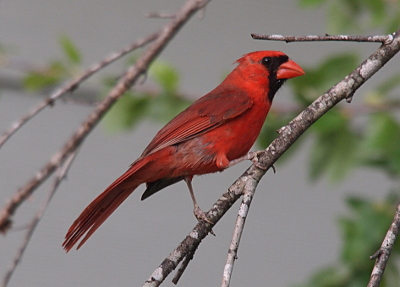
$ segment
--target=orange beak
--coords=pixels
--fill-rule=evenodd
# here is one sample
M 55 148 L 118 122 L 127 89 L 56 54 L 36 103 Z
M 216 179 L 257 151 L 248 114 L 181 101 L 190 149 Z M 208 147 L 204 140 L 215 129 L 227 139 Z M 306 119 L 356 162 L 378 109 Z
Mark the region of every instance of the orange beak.
M 293 61 L 289 59 L 289 61 L 284 63 L 278 68 L 277 75 L 277 79 L 288 79 L 304 75 L 305 73 L 303 69 L 296 63 Z

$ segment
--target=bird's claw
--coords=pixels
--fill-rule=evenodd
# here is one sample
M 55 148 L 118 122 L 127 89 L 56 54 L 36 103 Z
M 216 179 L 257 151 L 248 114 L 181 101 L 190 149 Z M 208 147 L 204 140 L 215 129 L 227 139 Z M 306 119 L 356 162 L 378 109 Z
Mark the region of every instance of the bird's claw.
M 266 152 L 262 150 L 260 151 L 252 152 L 254 151 L 249 152 L 249 157 L 255 166 L 263 170 L 267 170 L 267 168 L 259 162 L 259 161 L 258 157 Z M 273 167 L 274 172 L 275 172 L 275 168 Z
M 198 206 L 197 205 L 194 209 L 194 214 L 198 221 L 204 221 L 213 225 L 214 223 L 208 219 L 204 211 Z

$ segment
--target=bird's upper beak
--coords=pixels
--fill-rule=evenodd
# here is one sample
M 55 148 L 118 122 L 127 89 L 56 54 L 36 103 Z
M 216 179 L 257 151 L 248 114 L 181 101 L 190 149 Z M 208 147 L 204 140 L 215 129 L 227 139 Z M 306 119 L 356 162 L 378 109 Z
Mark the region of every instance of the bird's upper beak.
M 288 61 L 284 63 L 278 68 L 277 75 L 277 79 L 288 79 L 304 75 L 305 73 L 303 69 L 296 63 L 293 61 L 289 59 Z

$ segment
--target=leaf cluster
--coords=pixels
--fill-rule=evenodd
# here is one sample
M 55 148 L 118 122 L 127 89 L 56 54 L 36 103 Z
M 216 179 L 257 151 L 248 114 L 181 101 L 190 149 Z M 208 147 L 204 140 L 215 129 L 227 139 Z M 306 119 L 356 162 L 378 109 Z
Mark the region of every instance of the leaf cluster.
M 306 283 L 298 286 L 329 287 L 338 286 L 351 287 L 366 286 L 370 277 L 374 261 L 367 259 L 378 250 L 392 219 L 400 199 L 400 119 L 399 115 L 400 99 L 398 94 L 400 85 L 400 72 L 388 77 L 369 89 L 364 95 L 357 94 L 357 103 L 340 105 L 325 115 L 308 131 L 313 141 L 309 157 L 310 177 L 315 180 L 327 175 L 335 184 L 350 175 L 352 170 L 363 168 L 373 169 L 384 174 L 394 187 L 389 190 L 387 198 L 378 200 L 367 199 L 360 196 L 347 196 L 346 203 L 350 215 L 339 217 L 338 224 L 342 239 L 341 252 L 337 262 L 316 271 Z M 300 0 L 299 3 L 304 7 L 317 7 L 325 5 L 327 13 L 327 30 L 331 33 L 365 32 L 377 29 L 385 33 L 391 33 L 400 27 L 400 3 L 396 1 L 374 0 L 361 1 L 351 0 Z M 295 94 L 296 101 L 303 107 L 337 81 L 337 77 L 341 78 L 356 67 L 359 60 L 356 54 L 345 53 L 328 58 L 317 66 L 306 70 L 307 75 L 301 79 L 295 79 L 291 81 Z M 398 242 L 394 248 L 380 286 L 398 286 L 400 279 L 398 267 L 400 248 Z
M 366 287 L 375 261 L 368 258 L 379 249 L 383 237 L 391 223 L 399 199 L 399 192 L 397 189 L 396 193 L 392 193 L 384 200 L 375 202 L 355 196 L 349 196 L 346 200 L 346 204 L 350 211 L 349 215 L 340 217 L 338 223 L 342 239 L 341 253 L 337 263 L 322 268 L 314 273 L 306 284 L 298 285 L 294 285 L 297 287 L 335 287 L 339 286 L 344 287 Z M 400 255 L 400 246 L 396 244 L 394 250 L 392 250 L 391 259 L 386 268 L 385 275 L 380 286 L 383 287 L 398 286 L 400 278 L 398 262 Z
M 397 30 L 400 25 L 400 6 L 398 1 L 376 0 L 366 0 L 362 1 L 354 0 L 300 0 L 299 3 L 301 7 L 308 8 L 316 8 L 322 6 L 326 7 L 327 15 L 327 28 L 329 33 L 336 34 L 346 31 L 361 33 L 375 29 L 379 29 L 383 33 L 391 33 L 396 30 Z
M 124 94 L 116 104 L 111 109 L 107 114 L 104 120 L 107 128 L 111 131 L 118 131 L 131 129 L 140 121 L 147 119 L 163 123 L 171 119 L 177 114 L 186 108 L 192 102 L 183 96 L 178 92 L 179 82 L 179 72 L 172 66 L 165 62 L 158 60 L 152 64 L 148 72 L 149 81 L 155 83 L 152 88 L 145 87 L 141 89 L 132 90 Z M 108 77 L 104 82 L 107 88 L 106 90 L 111 89 L 116 83 L 115 79 Z M 128 62 L 134 62 L 136 58 L 134 58 Z
M 78 72 L 82 62 L 82 56 L 78 48 L 66 34 L 60 37 L 59 41 L 63 54 L 63 58 L 50 61 L 46 66 L 29 70 L 26 74 L 23 81 L 25 89 L 29 91 L 39 91 L 43 89 L 58 85 L 63 80 L 73 77 Z

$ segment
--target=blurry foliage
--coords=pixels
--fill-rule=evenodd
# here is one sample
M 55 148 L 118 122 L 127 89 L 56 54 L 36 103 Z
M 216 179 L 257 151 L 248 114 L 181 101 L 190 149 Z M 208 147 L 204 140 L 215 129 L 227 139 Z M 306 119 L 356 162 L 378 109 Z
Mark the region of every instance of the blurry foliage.
M 151 89 L 144 87 L 144 91 L 136 90 L 132 90 L 124 94 L 121 98 L 111 109 L 106 115 L 104 120 L 107 128 L 111 131 L 118 131 L 132 128 L 140 121 L 146 119 L 155 120 L 159 122 L 164 123 L 170 120 L 189 105 L 190 101 L 178 93 L 179 81 L 179 73 L 175 68 L 165 62 L 158 60 L 153 63 L 150 67 L 147 76 L 150 82 L 154 82 L 155 88 Z M 107 91 L 115 85 L 116 80 L 109 77 L 104 82 L 107 87 Z M 135 58 L 128 62 L 133 63 Z
M 359 135 L 351 128 L 350 123 L 351 119 L 341 112 L 339 108 L 333 109 L 313 125 L 311 131 L 315 133 L 315 139 L 311 151 L 312 155 L 310 159 L 310 174 L 312 179 L 316 179 L 320 177 L 324 174 L 330 175 L 330 180 L 335 181 L 342 179 L 348 174 L 350 169 L 353 168 L 356 161 L 358 146 L 360 142 Z
M 400 99 L 398 93 L 400 82 L 400 72 L 369 88 L 365 95 L 357 95 L 358 108 L 351 108 L 355 105 L 341 104 L 330 111 L 319 120 L 305 134 L 312 139 L 312 147 L 309 155 L 310 177 L 313 181 L 327 175 L 333 184 L 341 181 L 355 168 L 373 168 L 387 175 L 396 188 L 388 192 L 389 196 L 384 200 L 376 202 L 352 196 L 346 202 L 351 214 L 339 218 L 338 224 L 342 237 L 342 247 L 338 262 L 317 271 L 306 284 L 297 286 L 330 287 L 336 286 L 349 287 L 366 286 L 374 263 L 367 258 L 378 249 L 389 226 L 400 197 L 400 124 L 399 117 Z M 148 119 L 164 122 L 168 121 L 189 105 L 190 101 L 179 93 L 180 76 L 177 70 L 169 64 L 158 60 L 152 64 L 146 76 L 152 85 L 143 85 L 128 92 L 118 101 L 105 117 L 104 123 L 112 131 L 131 129 L 141 120 Z M 356 52 L 350 52 L 332 55 L 313 67 L 303 67 L 306 72 L 306 76 L 289 80 L 288 84 L 294 92 L 295 109 L 281 112 L 274 107 L 268 115 L 268 124 L 264 126 L 258 142 L 264 149 L 276 136 L 276 130 L 285 125 L 301 111 L 329 88 L 354 69 L 361 62 Z M 391 33 L 400 28 L 400 2 L 387 0 L 299 0 L 300 6 L 306 8 L 325 7 L 327 14 L 327 32 L 332 33 L 377 33 Z M 74 75 L 83 61 L 79 50 L 67 36 L 62 36 L 59 41 L 65 57 L 61 60 L 54 60 L 44 68 L 28 72 L 25 78 L 25 87 L 29 90 L 39 90 L 57 84 L 61 81 Z M 395 263 L 399 258 L 399 243 L 393 252 L 381 286 L 397 286 L 400 281 L 399 270 Z M 111 89 L 117 81 L 117 77 L 109 76 L 104 81 L 105 93 Z M 295 154 L 305 137 L 302 137 L 284 156 L 284 160 Z M 127 64 L 132 65 L 136 58 L 132 57 Z M 361 116 L 363 121 L 354 121 Z
M 391 223 L 398 203 L 400 199 L 399 194 L 399 189 L 394 193 L 390 193 L 388 197 L 382 201 L 375 202 L 357 197 L 351 196 L 347 198 L 346 203 L 351 213 L 347 216 L 341 216 L 338 221 L 338 225 L 341 233 L 342 241 L 341 252 L 337 263 L 324 267 L 319 270 L 304 284 L 294 286 L 299 287 L 363 287 L 367 286 L 374 264 L 374 260 L 369 260 L 369 256 L 375 253 L 379 248 L 382 242 L 383 237 Z M 380 286 L 387 287 L 398 286 L 400 278 L 398 262 L 400 253 L 400 247 L 397 243 L 393 250 Z
M 389 112 L 380 112 L 374 114 L 369 117 L 367 127 L 362 145 L 360 145 L 360 148 L 362 164 L 382 169 L 389 175 L 398 178 L 400 174 L 400 124 L 397 118 Z
M 369 85 L 369 91 L 364 95 L 357 95 L 358 102 L 364 101 L 355 108 L 341 104 L 330 111 L 314 124 L 308 132 L 313 139 L 310 157 L 310 175 L 314 180 L 326 175 L 334 182 L 339 182 L 355 168 L 372 168 L 386 175 L 395 187 L 390 190 L 386 199 L 374 201 L 356 196 L 348 196 L 346 203 L 351 215 L 339 217 L 338 224 L 342 237 L 341 253 L 338 262 L 317 270 L 305 284 L 295 286 L 302 287 L 363 287 L 367 285 L 373 268 L 374 260 L 369 260 L 369 256 L 378 250 L 389 227 L 400 199 L 400 125 L 399 116 L 400 100 L 398 92 L 400 85 L 400 72 L 373 86 Z M 380 31 L 380 33 L 392 33 L 400 28 L 400 1 L 370 0 L 365 1 L 349 0 L 299 0 L 300 6 L 316 8 L 324 4 L 327 12 L 327 31 L 333 34 L 342 33 Z M 304 107 L 358 65 L 360 59 L 352 53 L 343 53 L 326 59 L 316 67 L 306 69 L 306 76 L 291 80 L 296 100 Z M 398 242 L 393 249 L 380 286 L 386 287 L 399 286 L 400 279 L 399 264 L 400 246 Z
M 49 88 L 58 84 L 62 81 L 69 78 L 73 77 L 77 72 L 82 62 L 82 57 L 79 50 L 68 36 L 64 35 L 59 38 L 59 43 L 62 49 L 64 58 L 60 60 L 59 59 L 51 61 L 48 65 L 39 69 L 35 69 L 27 72 L 24 81 L 24 87 L 29 91 L 39 91 L 45 88 Z
M 301 7 L 313 8 L 325 5 L 327 13 L 327 26 L 329 33 L 335 34 L 342 33 L 345 31 L 362 33 L 377 29 L 381 31 L 381 33 L 392 33 L 400 27 L 400 6 L 398 0 L 366 0 L 362 1 L 356 0 L 300 0 L 299 2 Z
M 397 73 L 373 87 L 362 97 L 356 97 L 363 100 L 362 106 L 359 110 L 342 104 L 334 108 L 312 126 L 308 133 L 312 135 L 314 141 L 310 156 L 310 176 L 314 180 L 326 175 L 334 182 L 338 182 L 348 176 L 353 168 L 361 167 L 376 168 L 395 180 L 400 181 L 400 171 L 399 167 L 400 155 L 400 125 L 398 116 L 400 104 L 398 93 L 400 85 L 400 73 Z M 325 4 L 327 13 L 332 13 L 333 17 L 328 17 L 327 21 L 328 31 L 338 33 L 350 32 L 361 27 L 358 31 L 377 29 L 383 32 L 393 32 L 400 28 L 400 1 L 370 0 L 366 1 L 346 0 L 333 1 L 329 0 L 299 0 L 302 7 L 314 8 Z M 305 68 L 306 76 L 293 79 L 289 82 L 294 91 L 295 99 L 300 106 L 300 111 L 356 67 L 361 61 L 355 52 L 347 52 L 331 56 L 312 68 Z M 361 116 L 367 119 L 355 124 L 355 119 Z
M 353 71 L 360 63 L 360 59 L 356 53 L 348 53 L 344 54 L 335 54 L 324 60 L 319 64 L 317 66 L 304 68 L 306 75 L 292 79 L 287 83 L 294 89 L 295 98 L 298 103 L 302 104 L 302 108 L 306 107 L 322 94 L 330 87 L 342 80 L 345 75 Z

